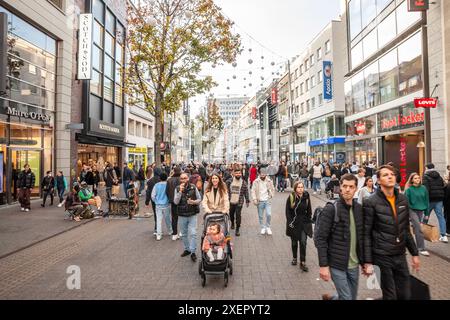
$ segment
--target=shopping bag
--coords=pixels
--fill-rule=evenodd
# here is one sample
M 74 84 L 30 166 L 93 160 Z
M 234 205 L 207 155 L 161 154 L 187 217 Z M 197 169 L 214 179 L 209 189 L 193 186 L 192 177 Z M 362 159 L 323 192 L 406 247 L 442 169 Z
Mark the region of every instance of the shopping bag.
M 113 185 L 112 187 L 111 194 L 114 195 L 119 195 L 120 191 L 120 185 Z
M 411 299 L 412 300 L 431 300 L 429 286 L 424 282 L 412 275 L 410 275 Z
M 437 227 L 429 224 L 421 224 L 421 229 L 425 240 L 432 242 L 438 242 L 439 240 L 439 231 Z

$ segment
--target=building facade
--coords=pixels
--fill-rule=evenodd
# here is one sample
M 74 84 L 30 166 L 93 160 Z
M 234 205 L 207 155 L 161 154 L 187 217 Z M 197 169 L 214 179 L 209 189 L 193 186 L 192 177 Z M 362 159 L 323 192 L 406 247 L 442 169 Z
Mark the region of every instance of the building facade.
M 258 136 L 259 140 L 258 159 L 265 162 L 272 161 L 278 161 L 279 157 L 279 132 L 278 109 L 278 98 L 273 96 L 274 93 L 277 96 L 278 81 L 276 80 L 271 85 L 257 93 L 256 98 L 259 122 L 259 132 Z
M 62 170 L 66 176 L 70 174 L 70 148 L 71 142 L 70 131 L 65 128 L 70 123 L 72 87 L 71 89 L 73 56 L 72 51 L 74 27 L 70 21 L 74 14 L 67 9 L 73 7 L 73 1 L 41 1 L 7 0 L 0 3 L 1 36 L 3 40 L 1 46 L 1 76 L 0 139 L 0 205 L 15 202 L 17 198 L 17 174 L 27 162 L 36 176 L 36 185 L 32 192 L 32 198 L 40 195 L 40 183 L 46 171 Z
M 446 98 L 444 94 L 444 71 L 443 13 L 445 8 L 442 1 L 436 1 L 424 16 L 419 12 L 408 12 L 408 1 L 392 0 L 364 1 L 364 9 L 360 0 L 347 1 L 348 72 L 345 83 L 346 115 L 345 119 L 347 135 L 346 151 L 349 159 L 354 159 L 360 163 L 374 159 L 380 164 L 392 161 L 402 172 L 402 186 L 406 181 L 407 176 L 413 172 L 423 172 L 425 161 L 434 161 L 442 172 L 448 159 L 448 120 L 445 109 Z M 428 92 L 440 98 L 437 108 L 430 110 L 430 120 L 428 121 L 425 109 L 414 107 L 414 99 L 424 97 Z M 427 125 L 429 129 L 429 136 L 427 141 Z
M 290 67 L 291 90 L 290 94 L 293 110 L 289 110 L 294 122 L 294 149 L 290 146 L 290 154 L 295 153 L 295 160 L 305 162 L 322 161 L 326 160 L 332 162 L 337 161 L 342 163 L 345 159 L 344 101 L 343 89 L 344 67 L 342 61 L 346 58 L 345 45 L 345 22 L 339 21 L 332 21 L 315 37 L 301 54 L 295 58 Z
M 253 96 L 247 103 L 241 107 L 240 112 L 239 120 L 238 151 L 238 159 L 239 161 L 251 163 L 252 162 L 256 162 L 258 158 L 258 148 L 259 140 L 257 136 L 257 127 L 258 123 L 257 118 L 257 111 L 256 96 Z

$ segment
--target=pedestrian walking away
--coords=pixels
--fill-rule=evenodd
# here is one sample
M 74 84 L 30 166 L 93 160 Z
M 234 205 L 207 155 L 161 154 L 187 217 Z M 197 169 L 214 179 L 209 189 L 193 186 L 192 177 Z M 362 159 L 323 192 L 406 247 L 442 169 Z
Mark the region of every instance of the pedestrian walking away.
M 202 199 L 200 194 L 195 185 L 189 183 L 189 178 L 187 173 L 182 173 L 180 176 L 180 184 L 175 188 L 174 195 L 174 203 L 177 207 L 178 218 L 182 235 L 181 236 L 184 248 L 184 252 L 180 255 L 183 257 L 190 255 L 193 262 L 197 260 L 196 254 L 197 244 L 197 217 L 200 210 L 199 205 Z
M 47 171 L 45 176 L 42 181 L 41 185 L 43 192 L 43 202 L 40 206 L 45 207 L 47 197 L 50 195 L 50 197 L 51 201 L 50 206 L 52 206 L 54 201 L 54 194 L 55 180 L 53 176 L 52 175 L 51 171 Z
M 308 268 L 306 265 L 306 259 L 307 237 L 312 237 L 313 232 L 311 218 L 312 214 L 310 197 L 304 186 L 303 182 L 296 182 L 293 187 L 293 191 L 287 198 L 285 211 L 286 217 L 286 235 L 290 237 L 293 257 L 292 265 L 297 265 L 298 250 L 300 247 L 300 267 L 303 272 L 308 272 Z M 300 246 L 298 245 L 300 241 Z
M 324 294 L 321 298 L 325 300 L 356 300 L 357 298 L 360 268 L 363 262 L 363 220 L 362 207 L 354 197 L 356 190 L 358 181 L 353 174 L 346 174 L 341 177 L 340 184 L 341 194 L 340 198 L 333 204 L 329 203 L 323 208 L 323 212 L 317 217 L 315 235 L 314 234 L 315 245 L 317 249 L 320 269 L 320 278 L 325 281 L 332 280 L 338 292 L 332 295 Z
M 373 265 L 377 265 L 381 272 L 380 284 L 384 300 L 409 300 L 411 295 L 410 275 L 405 253 L 407 248 L 412 257 L 412 266 L 414 270 L 419 271 L 420 262 L 416 245 L 410 230 L 410 217 L 408 201 L 405 195 L 401 194 L 396 186 L 396 179 L 395 168 L 384 164 L 377 172 L 377 178 L 380 188 L 370 197 L 365 200 L 363 208 L 364 220 L 364 273 L 373 274 Z
M 159 181 L 160 183 L 160 176 L 162 172 L 161 168 L 157 167 L 155 167 L 153 171 L 153 176 L 147 183 L 147 187 L 145 204 L 148 208 L 151 202 L 154 218 L 154 234 L 156 237 L 157 233 L 156 229 L 157 227 L 157 222 L 156 205 L 151 196 L 154 187 Z
M 58 170 L 57 175 L 55 180 L 55 184 L 57 191 L 58 196 L 60 200 L 60 202 L 58 205 L 58 207 L 62 207 L 64 204 L 64 194 L 68 187 L 67 180 L 64 176 L 63 172 Z
M 272 181 L 267 176 L 267 168 L 262 168 L 260 172 L 260 176 L 255 180 L 251 191 L 253 204 L 257 206 L 260 229 L 260 233 L 263 235 L 267 233 L 268 235 L 272 235 L 271 224 L 271 201 L 274 195 L 275 191 Z M 264 223 L 264 213 L 266 220 Z
M 236 166 L 233 173 L 234 178 L 227 181 L 227 186 L 230 204 L 230 211 L 231 229 L 234 229 L 236 227 L 235 235 L 240 237 L 241 218 L 241 214 L 243 205 L 245 200 L 247 208 L 249 207 L 250 200 L 248 191 L 247 182 L 242 179 L 242 174 L 240 166 Z
M 155 203 L 156 212 L 157 218 L 156 233 L 156 240 L 161 240 L 163 235 L 162 228 L 162 223 L 163 219 L 164 219 L 169 235 L 173 235 L 172 227 L 170 211 L 170 206 L 169 199 L 166 192 L 167 184 L 167 175 L 164 171 L 160 175 L 160 181 L 154 187 L 151 194 L 151 198 Z

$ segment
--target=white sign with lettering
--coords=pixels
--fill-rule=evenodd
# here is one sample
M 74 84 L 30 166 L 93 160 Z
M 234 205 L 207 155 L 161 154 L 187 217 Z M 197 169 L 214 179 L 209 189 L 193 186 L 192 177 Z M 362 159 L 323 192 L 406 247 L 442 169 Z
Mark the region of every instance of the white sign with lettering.
M 80 14 L 79 25 L 79 30 L 78 53 L 78 79 L 81 80 L 91 79 L 91 72 L 92 64 L 91 66 L 92 44 L 92 14 Z

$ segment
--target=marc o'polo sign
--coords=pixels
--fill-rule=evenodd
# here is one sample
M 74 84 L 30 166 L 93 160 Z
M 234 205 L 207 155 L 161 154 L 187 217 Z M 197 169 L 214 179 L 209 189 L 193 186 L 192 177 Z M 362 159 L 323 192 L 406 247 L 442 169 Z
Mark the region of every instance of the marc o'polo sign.
M 421 11 L 425 11 L 429 9 L 429 0 L 408 0 L 408 11 L 412 12 Z
M 6 112 L 8 115 L 21 117 L 44 122 L 48 122 L 51 120 L 51 116 L 49 115 L 44 114 L 35 112 L 29 112 L 17 110 L 16 108 L 10 107 L 6 107 Z
M 92 14 L 80 14 L 79 23 L 79 29 L 78 52 L 78 80 L 86 80 L 91 79 L 91 73 L 92 63 L 91 59 L 92 51 Z

